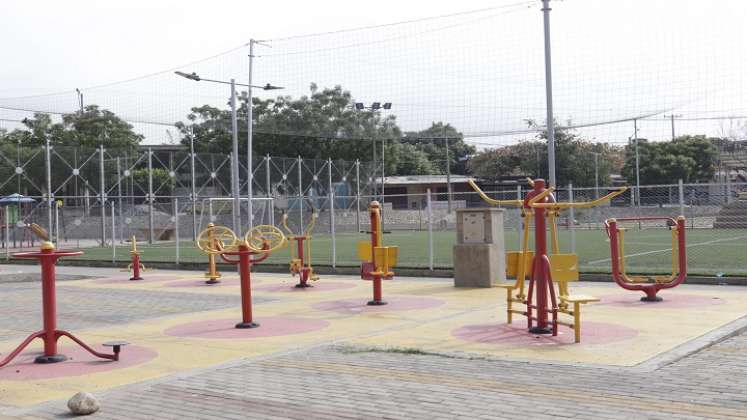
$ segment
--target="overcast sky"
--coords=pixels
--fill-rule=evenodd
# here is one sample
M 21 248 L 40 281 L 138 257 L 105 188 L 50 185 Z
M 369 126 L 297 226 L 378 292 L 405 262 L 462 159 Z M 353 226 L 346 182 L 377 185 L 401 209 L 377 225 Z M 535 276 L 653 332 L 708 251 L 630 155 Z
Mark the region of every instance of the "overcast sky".
M 62 1 L 7 0 L 3 2 L 1 36 L 4 62 L 0 69 L 0 104 L 69 110 L 69 99 L 36 100 L 2 102 L 4 98 L 68 91 L 159 72 L 239 46 L 252 38 L 267 39 L 392 23 L 523 2 L 516 0 L 402 2 L 398 1 L 249 2 L 223 1 Z M 323 37 L 274 42 L 257 65 L 257 78 L 286 86 L 286 94 L 296 96 L 307 92 L 311 81 L 327 86 L 340 83 L 362 101 L 391 100 L 402 125 L 409 129 L 424 128 L 431 121 L 446 120 L 472 136 L 521 128 L 523 118 L 544 119 L 544 85 L 542 61 L 542 17 L 538 0 L 505 14 L 500 10 L 462 17 Z M 680 130 L 716 134 L 717 122 L 683 120 L 687 118 L 747 114 L 745 74 L 747 0 L 636 0 L 614 1 L 588 0 L 552 0 L 553 54 L 557 119 L 578 124 L 624 119 L 672 109 L 683 118 Z M 182 118 L 189 105 L 221 102 L 224 91 L 202 91 L 166 75 L 97 92 L 117 98 L 107 105 L 131 119 L 174 121 Z M 194 68 L 222 77 L 235 77 L 245 83 L 245 50 Z M 632 124 L 624 123 L 581 130 L 590 137 L 620 143 L 632 133 Z M 661 113 L 640 124 L 642 136 L 656 139 L 668 136 L 669 129 Z M 362 47 L 283 56 L 293 51 L 335 48 L 360 41 Z M 514 141 L 517 137 L 487 137 L 472 141 L 497 144 Z M 0 119 L 17 119 L 22 113 L 0 110 Z M 172 96 L 173 110 L 161 102 Z M 0 121 L 0 127 L 13 127 L 12 122 Z

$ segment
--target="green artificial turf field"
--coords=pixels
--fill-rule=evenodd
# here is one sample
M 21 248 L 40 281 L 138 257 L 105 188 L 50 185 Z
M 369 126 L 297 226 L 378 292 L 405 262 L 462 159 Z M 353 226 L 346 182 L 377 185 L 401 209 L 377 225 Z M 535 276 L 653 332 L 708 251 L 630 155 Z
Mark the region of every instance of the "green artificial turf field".
M 744 244 L 747 239 L 747 229 L 687 229 L 688 266 L 690 274 L 715 275 L 747 275 L 747 248 Z M 626 235 L 626 263 L 630 272 L 643 273 L 663 273 L 669 270 L 671 258 L 671 240 L 668 231 L 663 229 L 631 229 Z M 579 256 L 582 272 L 610 272 L 609 242 L 603 230 L 575 230 L 576 252 Z M 384 245 L 400 246 L 398 267 L 419 268 L 428 268 L 429 243 L 427 231 L 395 231 L 384 236 Z M 337 233 L 335 240 L 336 265 L 341 266 L 354 266 L 358 264 L 356 249 L 356 242 L 369 239 L 367 235 L 351 233 Z M 452 267 L 452 247 L 456 240 L 456 233 L 452 231 L 433 231 L 434 264 L 436 268 Z M 138 244 L 144 262 L 175 262 L 176 246 L 175 242 L 164 242 L 152 245 Z M 319 233 L 313 236 L 313 261 L 315 265 L 332 265 L 332 239 L 329 234 Z M 189 241 L 180 241 L 180 262 L 195 262 L 206 261 L 206 257 Z M 112 260 L 112 248 L 87 248 L 84 256 L 78 258 L 96 260 Z M 517 250 L 519 245 L 519 231 L 505 231 L 506 250 Z M 286 264 L 290 256 L 289 248 L 285 248 L 272 254 L 267 263 Z M 571 234 L 568 230 L 560 230 L 559 237 L 561 252 L 570 252 Z M 118 261 L 129 261 L 129 246 L 118 246 L 116 252 Z

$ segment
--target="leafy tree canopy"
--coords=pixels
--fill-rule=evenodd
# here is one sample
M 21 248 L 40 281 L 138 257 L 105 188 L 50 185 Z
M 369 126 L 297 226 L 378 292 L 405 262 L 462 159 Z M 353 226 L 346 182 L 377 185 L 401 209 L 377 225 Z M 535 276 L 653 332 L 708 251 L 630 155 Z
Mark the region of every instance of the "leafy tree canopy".
M 708 182 L 713 179 L 715 172 L 715 163 L 718 153 L 718 149 L 713 143 L 719 144 L 718 139 L 712 139 L 702 135 L 684 135 L 667 142 L 650 142 L 645 139 L 638 139 L 639 168 L 641 184 L 671 184 L 676 183 L 681 179 L 685 182 Z M 623 174 L 630 184 L 636 183 L 635 144 L 633 143 L 625 147 L 625 164 L 623 168 Z

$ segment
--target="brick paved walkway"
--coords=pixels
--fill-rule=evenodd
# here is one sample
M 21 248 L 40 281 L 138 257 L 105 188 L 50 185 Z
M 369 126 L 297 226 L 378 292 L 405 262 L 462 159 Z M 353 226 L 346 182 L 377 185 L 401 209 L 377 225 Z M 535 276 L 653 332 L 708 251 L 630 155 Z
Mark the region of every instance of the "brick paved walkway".
M 102 395 L 103 410 L 90 418 L 101 419 L 418 419 L 487 419 L 510 418 L 536 419 L 562 417 L 593 419 L 667 418 L 747 418 L 747 334 L 742 334 L 658 370 L 647 371 L 637 368 L 578 367 L 566 365 L 455 358 L 444 355 L 427 355 L 361 351 L 355 348 L 326 347 L 252 361 L 248 360 L 190 376 L 110 391 Z M 43 418 L 65 418 L 64 406 L 57 402 L 38 406 L 29 414 Z

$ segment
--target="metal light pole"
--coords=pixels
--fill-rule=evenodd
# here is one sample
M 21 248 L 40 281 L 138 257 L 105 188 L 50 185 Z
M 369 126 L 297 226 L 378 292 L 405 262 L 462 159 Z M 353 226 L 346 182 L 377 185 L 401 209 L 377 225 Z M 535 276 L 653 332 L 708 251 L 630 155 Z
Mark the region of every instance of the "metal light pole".
M 595 198 L 599 198 L 599 178 L 598 165 L 598 161 L 599 153 L 597 152 L 592 152 L 594 156 L 595 178 Z
M 268 83 L 263 86 L 251 85 L 252 75 L 253 53 L 253 46 L 261 41 L 251 40 L 250 47 L 249 84 L 245 84 L 235 83 L 234 78 L 229 82 L 219 80 L 202 78 L 194 72 L 190 73 L 175 71 L 178 76 L 195 81 L 204 81 L 222 84 L 227 84 L 231 86 L 232 128 L 233 153 L 232 164 L 235 168 L 235 174 L 232 170 L 232 175 L 235 180 L 236 186 L 232 184 L 234 203 L 234 215 L 240 217 L 240 194 L 238 178 L 240 173 L 238 163 L 238 124 L 235 101 L 236 99 L 235 86 L 247 87 L 248 91 L 247 115 L 248 149 L 247 153 L 248 157 L 248 195 L 249 201 L 248 208 L 250 216 L 249 219 L 249 226 L 252 227 L 252 177 L 253 173 L 252 156 L 252 124 L 253 118 L 252 111 L 252 88 L 259 88 L 265 90 L 274 90 L 283 89 L 283 87 L 275 86 Z M 234 219 L 234 228 L 240 231 L 240 218 L 238 220 Z
M 232 222 L 234 232 L 241 232 L 240 200 L 238 174 L 239 176 L 238 139 L 238 124 L 236 106 L 236 102 L 235 79 L 230 79 L 231 93 L 230 101 L 231 109 L 232 139 L 231 174 L 231 181 L 233 201 L 233 209 Z
M 247 169 L 248 173 L 247 178 L 248 210 L 248 226 L 250 230 L 253 226 L 253 140 L 253 117 L 252 94 L 253 65 L 254 53 L 254 45 L 256 41 L 254 39 L 250 39 L 249 61 L 248 72 L 247 103 Z M 268 195 L 270 193 L 268 189 Z
M 357 102 L 354 106 L 356 110 L 361 111 L 365 109 L 369 109 L 373 112 L 378 111 L 382 109 L 387 110 L 391 110 L 392 102 L 387 102 L 382 105 L 381 102 L 373 102 L 371 106 L 367 108 L 363 103 Z M 377 188 L 375 178 L 377 170 L 376 161 L 376 144 L 375 137 L 372 137 L 373 163 L 373 194 L 375 198 L 377 195 Z M 381 159 L 382 163 L 381 182 L 382 210 L 383 212 L 384 188 L 385 176 L 384 155 L 385 139 L 382 139 Z
M 549 185 L 554 187 L 556 186 L 555 153 L 555 143 L 554 134 L 555 136 L 553 110 L 552 87 L 551 45 L 550 34 L 550 13 L 549 0 L 542 0 L 543 6 L 542 10 L 544 17 L 544 47 L 545 69 L 546 95 L 547 134 L 548 140 L 548 159 Z
M 634 130 L 635 152 L 636 176 L 636 201 L 639 207 L 640 205 L 640 164 L 639 147 L 639 143 L 637 135 L 638 130 L 637 127 L 637 119 L 634 119 Z

